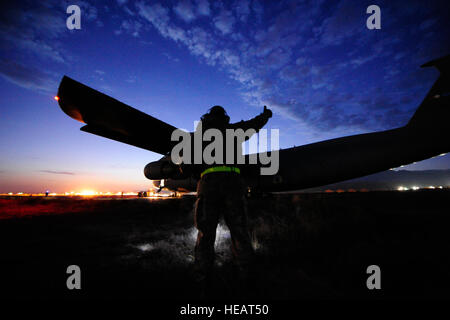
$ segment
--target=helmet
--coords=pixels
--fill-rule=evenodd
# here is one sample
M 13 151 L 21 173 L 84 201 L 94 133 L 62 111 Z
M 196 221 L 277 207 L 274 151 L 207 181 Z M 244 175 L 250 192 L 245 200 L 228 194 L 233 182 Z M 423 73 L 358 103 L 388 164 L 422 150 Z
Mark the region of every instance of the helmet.
M 222 106 L 216 105 L 209 109 L 209 114 L 216 116 L 227 116 L 227 114 L 225 110 Z
M 222 106 L 216 105 L 210 108 L 208 113 L 202 116 L 202 120 L 211 119 L 211 118 L 216 119 L 220 119 L 227 123 L 229 123 L 230 119 L 225 110 Z

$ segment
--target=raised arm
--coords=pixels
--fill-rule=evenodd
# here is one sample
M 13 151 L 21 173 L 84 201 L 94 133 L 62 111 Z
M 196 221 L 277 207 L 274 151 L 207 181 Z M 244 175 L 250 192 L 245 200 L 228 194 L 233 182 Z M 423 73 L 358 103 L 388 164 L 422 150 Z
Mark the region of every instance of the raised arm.
M 250 120 L 237 122 L 233 124 L 230 124 L 230 128 L 235 129 L 241 129 L 245 131 L 249 129 L 253 129 L 257 132 L 265 125 L 272 116 L 272 111 L 265 106 L 264 105 L 264 110 L 262 113 L 255 117 L 251 119 Z

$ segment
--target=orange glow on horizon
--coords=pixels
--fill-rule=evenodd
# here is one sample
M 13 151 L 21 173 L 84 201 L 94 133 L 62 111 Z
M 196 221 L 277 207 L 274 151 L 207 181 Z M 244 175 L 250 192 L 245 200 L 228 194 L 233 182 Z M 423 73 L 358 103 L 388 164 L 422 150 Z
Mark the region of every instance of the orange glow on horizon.
M 91 190 L 82 190 L 79 194 L 79 195 L 88 196 L 96 195 L 97 193 L 95 191 Z
M 55 96 L 54 99 L 57 101 L 59 101 L 60 97 L 59 99 L 59 96 Z
M 119 196 L 128 198 L 133 197 L 152 197 L 156 198 L 165 197 L 169 196 L 169 194 L 157 193 L 153 190 L 148 189 L 144 191 L 133 191 L 129 190 L 119 191 L 98 191 L 92 188 L 80 188 L 79 191 L 73 190 L 69 191 L 57 192 L 53 191 L 39 192 L 27 192 L 21 191 L 4 193 L 0 192 L 0 196 L 27 197 L 35 196 L 38 197 L 50 196 L 55 197 L 84 197 L 88 198 L 105 197 L 110 197 L 114 198 Z

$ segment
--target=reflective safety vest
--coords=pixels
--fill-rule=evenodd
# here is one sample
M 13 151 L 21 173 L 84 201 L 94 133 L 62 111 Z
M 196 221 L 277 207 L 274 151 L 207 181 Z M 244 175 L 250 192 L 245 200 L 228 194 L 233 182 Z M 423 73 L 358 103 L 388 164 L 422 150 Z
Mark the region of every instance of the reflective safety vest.
M 234 172 L 240 174 L 240 169 L 236 167 L 222 166 L 218 166 L 216 167 L 211 167 L 205 170 L 201 173 L 201 177 L 202 177 L 206 174 L 214 172 Z

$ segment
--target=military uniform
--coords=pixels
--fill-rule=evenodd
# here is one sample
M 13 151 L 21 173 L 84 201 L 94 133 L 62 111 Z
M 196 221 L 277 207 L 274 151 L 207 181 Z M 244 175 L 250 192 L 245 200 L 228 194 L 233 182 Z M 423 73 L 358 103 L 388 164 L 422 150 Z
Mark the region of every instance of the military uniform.
M 235 173 L 218 172 L 209 174 L 204 177 L 199 181 L 197 190 L 198 194 L 198 198 L 196 202 L 195 217 L 195 224 L 198 230 L 198 236 L 195 251 L 195 257 L 199 268 L 206 273 L 210 272 L 213 265 L 215 256 L 214 247 L 217 224 L 222 216 L 230 231 L 232 244 L 232 251 L 238 266 L 243 272 L 247 271 L 252 258 L 253 252 L 247 225 L 246 202 L 244 188 L 239 174 Z
M 195 225 L 198 230 L 198 235 L 195 250 L 195 266 L 199 280 L 205 280 L 211 275 L 215 258 L 214 247 L 218 222 L 222 216 L 230 231 L 232 246 L 232 253 L 241 275 L 245 277 L 250 267 L 253 256 L 253 250 L 247 224 L 247 218 L 245 192 L 245 188 L 238 168 L 233 165 L 218 165 L 202 166 L 202 175 L 197 186 L 197 199 L 195 209 Z M 224 124 L 219 121 L 203 116 L 202 121 L 203 130 L 211 128 L 216 128 L 222 131 L 229 128 L 246 130 L 252 128 L 257 131 L 262 128 L 271 116 L 270 110 L 265 110 L 262 114 L 248 121 L 243 121 L 233 124 Z M 224 160 L 226 155 L 224 151 Z

